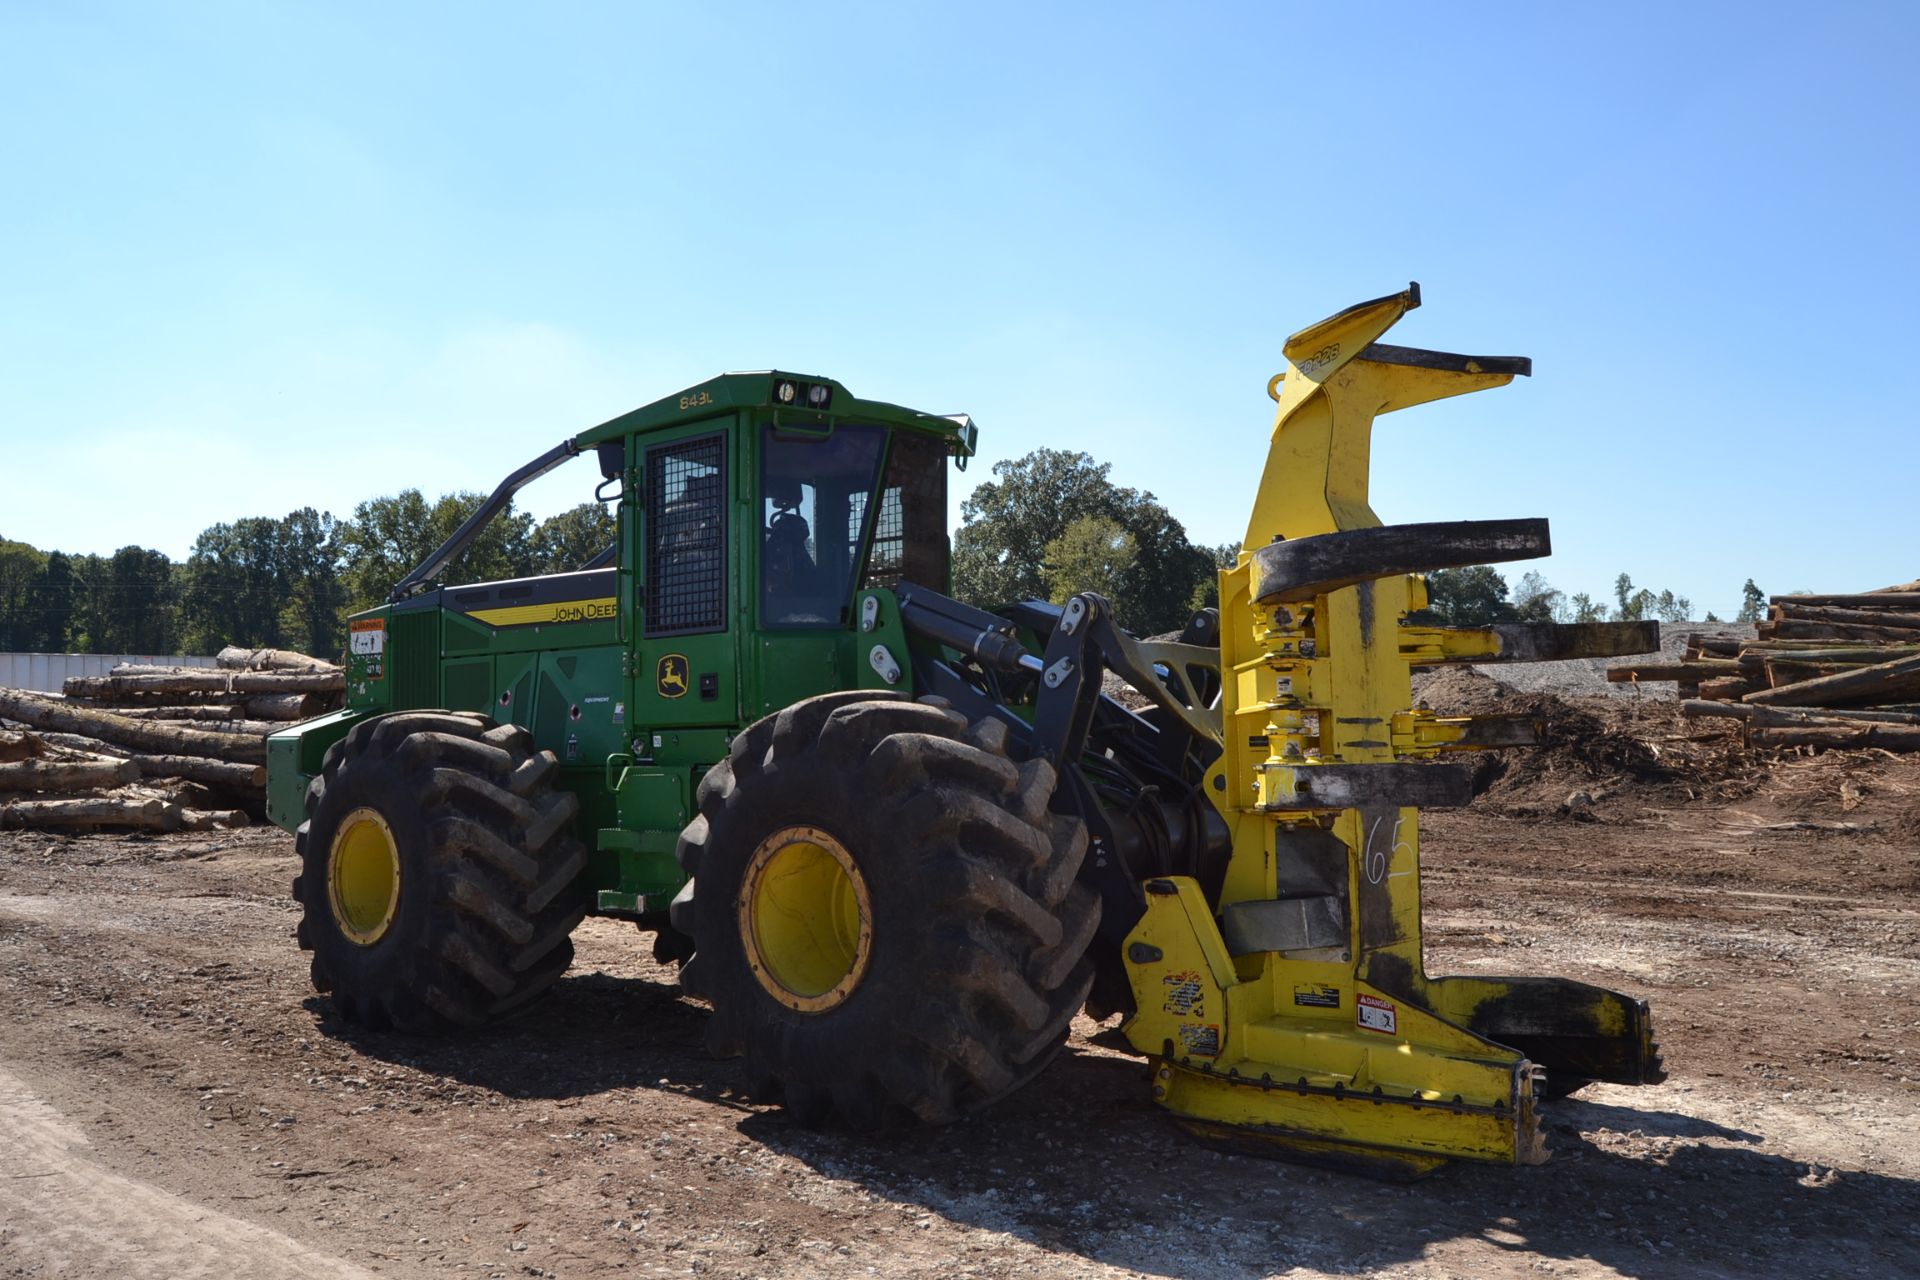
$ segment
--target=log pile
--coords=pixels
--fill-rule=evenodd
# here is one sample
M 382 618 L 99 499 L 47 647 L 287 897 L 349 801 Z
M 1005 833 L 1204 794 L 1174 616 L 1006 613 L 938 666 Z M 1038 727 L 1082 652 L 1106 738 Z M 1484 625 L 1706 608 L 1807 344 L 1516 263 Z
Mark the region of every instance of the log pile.
M 117 666 L 106 676 L 69 678 L 60 697 L 0 688 L 0 828 L 190 830 L 243 825 L 264 814 L 266 735 L 342 705 L 346 680 L 340 667 L 293 652 L 231 648 L 221 651 L 216 668 Z
M 1754 640 L 1708 635 L 1691 635 L 1680 663 L 1629 664 L 1609 669 L 1609 681 L 1675 682 L 1683 699 L 1682 713 L 1692 718 L 1726 718 L 1740 721 L 1747 741 L 1762 746 L 1920 750 L 1920 581 L 1873 592 L 1849 594 L 1806 594 L 1770 597 L 1769 618 L 1757 626 Z

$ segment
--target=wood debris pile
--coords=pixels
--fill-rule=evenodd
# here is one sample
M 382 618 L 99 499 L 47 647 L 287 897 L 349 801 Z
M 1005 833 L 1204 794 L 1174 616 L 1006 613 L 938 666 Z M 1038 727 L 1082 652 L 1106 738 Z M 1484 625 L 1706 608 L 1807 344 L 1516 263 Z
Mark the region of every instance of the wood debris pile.
M 267 735 L 297 721 L 338 708 L 344 699 L 344 671 L 335 665 L 294 652 L 227 648 L 218 655 L 216 668 L 121 665 L 105 676 L 69 678 L 60 697 L 0 688 L 0 828 L 125 828 L 164 831 L 243 826 L 263 815 Z
M 1676 682 L 1683 697 L 1682 713 L 1693 718 L 1729 718 L 1741 721 L 1748 741 L 1754 745 L 1920 750 L 1920 581 L 1873 592 L 1850 594 L 1806 594 L 1770 597 L 1770 614 L 1753 639 L 1693 635 L 1679 664 L 1629 664 L 1609 669 L 1609 681 Z

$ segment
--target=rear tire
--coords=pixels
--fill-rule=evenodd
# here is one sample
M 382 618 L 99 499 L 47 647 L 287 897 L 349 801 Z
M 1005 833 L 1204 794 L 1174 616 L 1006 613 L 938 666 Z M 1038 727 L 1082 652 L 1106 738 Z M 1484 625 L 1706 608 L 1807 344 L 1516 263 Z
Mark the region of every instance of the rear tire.
M 362 721 L 326 754 L 322 773 L 311 783 L 296 844 L 302 867 L 292 892 L 304 909 L 296 938 L 312 955 L 311 979 L 346 1021 L 422 1032 L 479 1025 L 517 1010 L 549 987 L 572 962 L 571 932 L 585 914 L 584 895 L 576 884 L 587 857 L 569 829 L 579 801 L 552 785 L 557 762 L 551 751 L 534 751 L 528 731 L 475 714 L 407 711 Z
M 938 701 L 861 690 L 807 699 L 745 729 L 699 787 L 699 814 L 681 836 L 677 854 L 692 879 L 673 906 L 674 925 L 693 937 L 695 950 L 681 971 L 684 989 L 712 1000 L 707 1045 L 720 1056 L 745 1055 L 750 1090 L 763 1100 L 781 1099 L 797 1121 L 872 1130 L 907 1121 L 945 1124 L 1003 1097 L 1037 1073 L 1058 1051 L 1093 979 L 1085 954 L 1099 919 L 1099 899 L 1075 880 L 1087 843 L 1083 823 L 1048 811 L 1057 775 L 1044 759 L 1016 765 L 1007 755 L 1005 726 L 991 719 L 973 724 Z

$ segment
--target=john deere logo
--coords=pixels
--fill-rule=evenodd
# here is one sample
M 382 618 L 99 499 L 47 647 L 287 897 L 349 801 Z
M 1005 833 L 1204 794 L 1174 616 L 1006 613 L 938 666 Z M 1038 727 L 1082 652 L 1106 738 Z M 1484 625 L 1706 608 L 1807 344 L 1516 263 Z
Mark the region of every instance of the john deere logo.
M 660 658 L 657 665 L 657 689 L 660 696 L 671 699 L 683 696 L 688 692 L 689 665 L 686 656 L 679 654 L 667 654 Z

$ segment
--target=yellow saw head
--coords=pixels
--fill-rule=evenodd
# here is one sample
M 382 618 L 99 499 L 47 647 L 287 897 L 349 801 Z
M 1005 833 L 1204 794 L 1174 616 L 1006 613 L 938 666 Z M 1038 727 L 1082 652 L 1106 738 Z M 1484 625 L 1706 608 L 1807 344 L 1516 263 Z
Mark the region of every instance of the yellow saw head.
M 1644 1001 L 1563 978 L 1430 977 L 1422 966 L 1418 809 L 1468 803 L 1468 771 L 1443 759 L 1453 751 L 1530 743 L 1535 729 L 1524 721 L 1440 717 L 1412 706 L 1413 667 L 1644 653 L 1658 647 L 1657 623 L 1521 624 L 1455 629 L 1408 622 L 1426 603 L 1426 572 L 1547 555 L 1550 547 L 1545 519 L 1383 525 L 1368 504 L 1371 428 L 1377 414 L 1507 383 L 1532 371 L 1527 358 L 1466 356 L 1384 344 L 1379 339 L 1421 301 L 1417 284 L 1347 309 L 1289 338 L 1286 371 L 1268 383 L 1278 410 L 1241 557 L 1220 579 L 1220 756 L 1207 792 L 1232 831 L 1231 856 L 1216 900 L 1192 877 L 1170 876 L 1146 882 L 1147 910 L 1127 939 L 1124 959 L 1136 1006 L 1123 1031 L 1154 1062 L 1154 1097 L 1202 1137 L 1244 1149 L 1393 1176 L 1420 1176 L 1452 1158 L 1535 1164 L 1545 1158 L 1536 1102 L 1593 1081 L 1648 1084 L 1664 1078 Z

